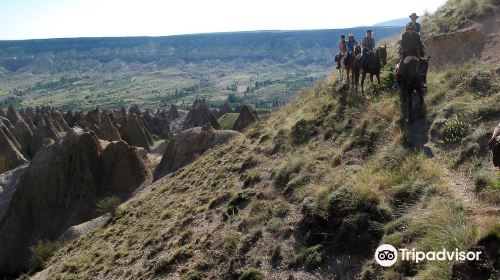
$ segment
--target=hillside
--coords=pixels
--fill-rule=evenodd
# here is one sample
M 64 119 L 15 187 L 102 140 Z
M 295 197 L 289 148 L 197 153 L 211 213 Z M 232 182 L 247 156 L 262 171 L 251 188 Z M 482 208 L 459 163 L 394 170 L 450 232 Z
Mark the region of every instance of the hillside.
M 499 65 L 481 64 L 481 58 L 474 58 L 456 68 L 437 69 L 430 72 L 426 100 L 427 110 L 424 118 L 420 119 L 406 137 L 419 144 L 409 148 L 405 145 L 399 124 L 398 93 L 388 87 L 393 77 L 389 68 L 383 72 L 383 86 L 371 87 L 370 94 L 362 95 L 347 92 L 333 76 L 300 95 L 266 120 L 262 120 L 227 144 L 215 147 L 188 165 L 148 186 L 121 207 L 104 226 L 78 239 L 63 245 L 45 265 L 46 269 L 36 277 L 52 279 L 353 279 L 449 279 L 470 268 L 467 263 L 441 262 L 426 262 L 419 264 L 400 261 L 390 268 L 383 269 L 373 261 L 373 251 L 381 243 L 422 250 L 466 250 L 474 246 L 498 246 L 499 229 L 500 174 L 490 162 L 486 144 L 500 117 Z M 498 272 L 498 252 L 494 251 L 481 265 L 489 275 L 471 279 L 493 279 L 492 270 Z
M 81 38 L 11 41 L 0 41 L 0 108 L 13 104 L 19 107 L 47 105 L 60 107 L 65 110 L 70 109 L 118 108 L 134 104 L 154 108 L 174 103 L 187 110 L 195 98 L 203 97 L 213 104 L 221 107 L 231 94 L 235 103 L 245 103 L 261 109 L 280 106 L 305 88 L 309 88 L 317 81 L 324 78 L 332 69 L 340 33 L 353 33 L 361 39 L 367 27 L 359 27 L 339 30 L 267 31 L 203 34 L 158 37 L 102 38 Z M 400 33 L 401 27 L 374 27 L 377 40 L 393 37 Z

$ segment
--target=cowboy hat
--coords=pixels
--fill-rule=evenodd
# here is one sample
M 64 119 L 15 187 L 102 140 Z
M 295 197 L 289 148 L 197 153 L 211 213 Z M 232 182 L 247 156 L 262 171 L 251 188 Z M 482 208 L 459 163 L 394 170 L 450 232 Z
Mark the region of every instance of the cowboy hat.
M 418 17 L 416 13 L 412 13 L 409 17 L 411 18 L 416 17 L 414 18 L 419 18 L 419 15 Z

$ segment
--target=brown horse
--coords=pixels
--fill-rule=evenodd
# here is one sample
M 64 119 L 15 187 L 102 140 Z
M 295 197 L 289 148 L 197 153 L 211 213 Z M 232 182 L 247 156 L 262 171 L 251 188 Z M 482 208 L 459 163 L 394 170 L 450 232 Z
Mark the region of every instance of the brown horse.
M 360 73 L 362 67 L 361 58 L 361 48 L 357 43 L 354 48 L 354 52 L 353 59 L 351 66 L 349 70 L 350 71 L 352 72 L 351 83 L 351 89 L 353 88 L 357 91 L 359 81 Z
M 387 52 L 386 45 L 380 46 L 373 51 L 373 54 L 368 54 L 367 60 L 365 63 L 361 63 L 362 67 L 361 89 L 364 94 L 364 81 L 368 72 L 370 75 L 370 81 L 373 82 L 373 76 L 376 76 L 378 82 L 380 85 L 380 75 L 382 67 L 386 64 L 387 60 Z M 361 61 L 361 56 L 360 59 Z

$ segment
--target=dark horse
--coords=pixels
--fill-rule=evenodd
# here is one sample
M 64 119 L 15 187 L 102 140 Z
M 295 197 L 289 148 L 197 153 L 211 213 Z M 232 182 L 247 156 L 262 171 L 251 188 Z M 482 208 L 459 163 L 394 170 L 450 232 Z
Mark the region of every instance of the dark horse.
M 355 59 L 355 63 L 360 63 L 362 72 L 361 85 L 362 92 L 364 92 L 364 81 L 368 72 L 370 75 L 370 81 L 373 82 L 373 76 L 375 75 L 379 84 L 380 84 L 380 74 L 382 67 L 386 64 L 387 58 L 387 52 L 386 45 L 380 46 L 373 51 L 367 53 L 368 57 L 366 59 L 368 60 L 364 63 L 362 63 L 361 55 L 358 55 Z M 358 79 L 356 79 L 356 91 L 357 89 L 357 83 Z
M 413 122 L 413 93 L 418 93 L 418 106 L 417 111 L 420 112 L 424 109 L 423 86 L 426 81 L 428 66 L 428 64 L 430 57 L 426 58 L 422 58 L 415 56 L 407 56 L 399 67 L 400 67 L 400 83 L 399 81 L 400 91 L 401 110 L 403 117 L 403 121 Z

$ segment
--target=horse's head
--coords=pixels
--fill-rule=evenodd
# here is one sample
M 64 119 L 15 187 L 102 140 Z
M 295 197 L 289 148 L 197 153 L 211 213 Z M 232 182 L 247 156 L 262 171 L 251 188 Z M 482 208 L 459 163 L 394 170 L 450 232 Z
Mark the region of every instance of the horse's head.
M 380 46 L 376 49 L 376 53 L 380 59 L 382 63 L 382 65 L 386 65 L 387 63 L 387 48 L 385 44 L 383 45 L 385 46 Z
M 357 44 L 355 44 L 354 51 L 354 56 L 356 56 L 360 54 L 361 54 L 361 46 Z

